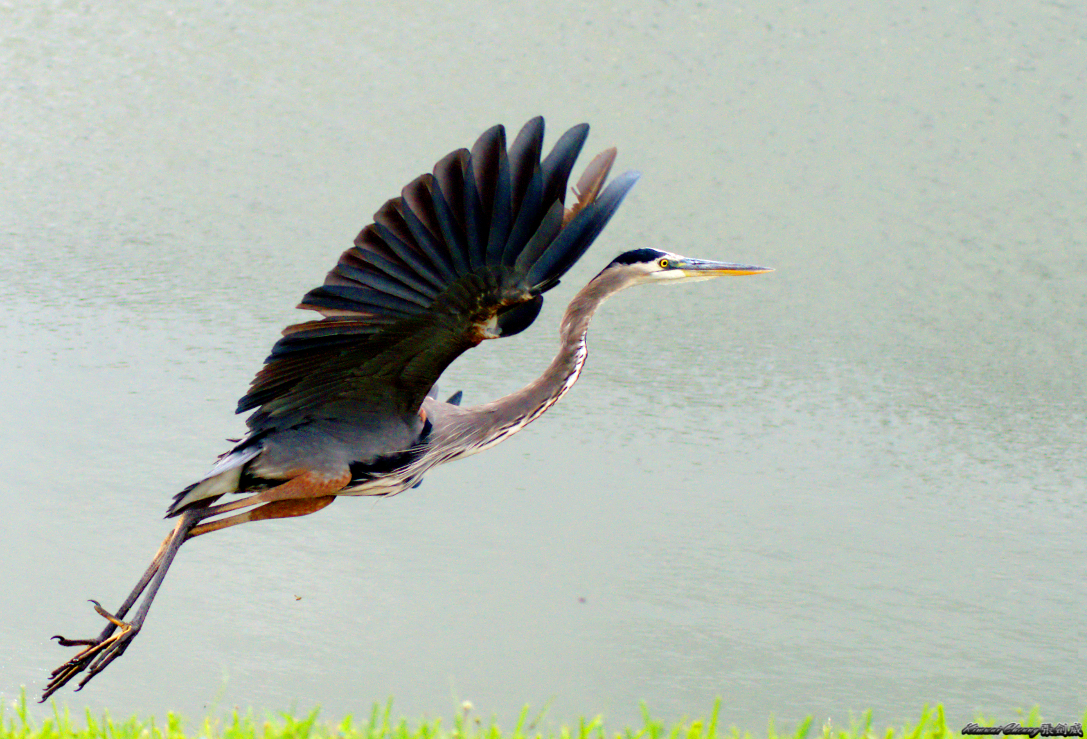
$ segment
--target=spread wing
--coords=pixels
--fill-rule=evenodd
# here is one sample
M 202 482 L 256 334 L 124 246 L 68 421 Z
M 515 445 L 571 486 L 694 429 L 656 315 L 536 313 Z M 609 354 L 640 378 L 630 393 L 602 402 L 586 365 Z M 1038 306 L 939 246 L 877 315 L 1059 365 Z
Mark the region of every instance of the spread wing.
M 529 120 L 507 151 L 504 127 L 496 126 L 483 133 L 471 150 L 454 151 L 382 207 L 319 287 L 307 293 L 298 307 L 319 312 L 324 318 L 287 327 L 237 407 L 238 413 L 258 409 L 246 422 L 253 431 L 284 427 L 309 418 L 371 412 L 414 413 L 443 371 L 457 356 L 484 340 L 517 333 L 532 323 L 539 311 L 543 296 L 580 257 L 599 234 L 639 176 L 630 171 L 603 187 L 616 153 L 612 148 L 595 158 L 575 187 L 576 203 L 564 205 L 569 174 L 589 132 L 585 123 L 568 130 L 542 160 L 543 119 Z

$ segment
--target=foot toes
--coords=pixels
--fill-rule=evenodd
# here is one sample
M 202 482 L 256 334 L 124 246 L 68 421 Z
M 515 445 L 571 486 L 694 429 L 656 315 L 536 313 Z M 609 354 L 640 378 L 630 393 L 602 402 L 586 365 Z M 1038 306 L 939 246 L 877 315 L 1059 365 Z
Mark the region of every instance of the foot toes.
M 70 647 L 71 646 L 92 646 L 98 643 L 98 641 L 94 639 L 68 639 L 60 635 L 55 635 L 49 638 L 56 640 L 60 646 Z
M 96 612 L 115 626 L 125 627 L 127 625 L 115 616 L 104 609 L 98 601 L 92 599 L 88 602 L 92 603 Z
M 64 647 L 77 646 L 85 647 L 79 653 L 53 671 L 41 698 L 42 702 L 84 670 L 88 672 L 79 683 L 76 691 L 82 689 L 90 680 L 127 649 L 128 645 L 140 629 L 118 619 L 107 611 L 96 600 L 91 600 L 96 612 L 111 623 L 102 634 L 95 639 L 69 639 L 60 635 L 51 637 Z M 117 628 L 121 628 L 119 633 L 111 635 Z
M 94 677 L 103 670 L 114 660 L 123 654 L 129 643 L 129 639 L 123 638 L 117 641 L 108 649 L 99 654 L 88 668 L 87 674 L 80 682 L 76 689 L 77 691 L 81 689 Z

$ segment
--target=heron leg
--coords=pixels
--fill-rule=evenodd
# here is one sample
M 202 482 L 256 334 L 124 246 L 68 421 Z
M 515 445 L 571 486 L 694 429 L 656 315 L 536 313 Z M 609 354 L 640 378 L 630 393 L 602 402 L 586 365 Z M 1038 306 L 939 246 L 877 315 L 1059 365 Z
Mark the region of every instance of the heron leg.
M 91 601 L 97 612 L 109 622 L 100 635 L 92 639 L 68 639 L 59 635 L 54 637 L 63 646 L 84 646 L 79 653 L 53 671 L 41 698 L 42 703 L 81 672 L 88 671 L 75 689 L 80 689 L 114 660 L 123 654 L 138 633 L 166 574 L 181 545 L 192 537 L 249 521 L 305 515 L 327 507 L 335 497 L 335 493 L 350 483 L 351 473 L 345 470 L 341 475 L 332 476 L 310 471 L 301 473 L 280 485 L 227 506 L 199 506 L 183 511 L 176 526 L 160 547 L 147 570 L 116 613 L 111 614 L 95 601 Z M 230 510 L 256 505 L 260 506 L 252 510 L 205 524 L 199 524 L 204 520 Z M 122 620 L 138 601 L 141 605 L 130 622 Z
M 176 526 L 162 543 L 141 578 L 122 604 L 114 614 L 107 614 L 95 600 L 90 601 L 99 613 L 109 621 L 103 631 L 97 638 L 89 639 L 68 639 L 59 635 L 51 636 L 62 646 L 95 646 L 109 637 L 119 627 L 119 619 L 123 619 L 128 611 L 144 591 L 159 568 L 163 554 L 173 539 L 176 531 Z
M 243 523 L 252 521 L 301 516 L 315 512 L 331 504 L 336 496 L 330 495 L 316 498 L 288 499 L 266 503 L 248 511 L 194 527 L 188 536 L 190 538 Z
M 242 508 L 259 507 L 243 513 L 195 526 L 189 533 L 190 537 L 218 530 L 249 521 L 305 515 L 321 509 L 329 504 L 335 493 L 343 489 L 351 480 L 351 473 L 345 470 L 342 474 L 334 476 L 313 472 L 303 472 L 284 483 L 252 496 L 227 504 L 212 507 L 205 510 L 203 519 Z
M 41 703 L 85 669 L 89 672 L 80 682 L 76 690 L 80 689 L 92 678 L 123 653 L 139 631 L 155 596 L 180 546 L 188 538 L 190 530 L 205 514 L 205 510 L 197 508 L 184 512 L 174 529 L 159 548 L 151 563 L 135 587 L 115 614 L 111 614 L 95 601 L 91 601 L 99 615 L 107 620 L 108 624 L 99 636 L 93 639 L 68 639 L 59 635 L 53 637 L 61 646 L 85 646 L 82 651 L 53 671 L 41 698 Z M 124 617 L 143 594 L 144 599 L 134 618 L 129 622 L 122 621 Z

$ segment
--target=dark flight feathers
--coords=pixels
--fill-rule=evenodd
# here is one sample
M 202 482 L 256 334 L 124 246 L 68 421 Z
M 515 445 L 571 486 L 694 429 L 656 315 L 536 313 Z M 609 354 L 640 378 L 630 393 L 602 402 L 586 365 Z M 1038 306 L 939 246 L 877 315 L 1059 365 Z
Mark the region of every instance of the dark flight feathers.
M 418 177 L 378 211 L 320 286 L 307 293 L 298 307 L 320 312 L 325 318 L 288 327 L 238 405 L 238 413 L 258 408 L 247 423 L 255 431 L 283 427 L 332 412 L 339 414 L 374 411 L 414 413 L 443 371 L 456 357 L 492 334 L 511 335 L 529 326 L 538 314 L 544 292 L 553 287 L 598 236 L 638 177 L 629 172 L 603 187 L 615 157 L 615 149 L 604 151 L 591 163 L 575 188 L 576 202 L 564 208 L 569 174 L 589 132 L 586 124 L 570 128 L 542 161 L 543 119 L 528 121 L 507 151 L 504 127 L 496 126 L 485 132 L 471 149 L 452 152 L 436 164 L 433 173 Z M 482 332 L 492 318 L 497 322 L 487 337 Z

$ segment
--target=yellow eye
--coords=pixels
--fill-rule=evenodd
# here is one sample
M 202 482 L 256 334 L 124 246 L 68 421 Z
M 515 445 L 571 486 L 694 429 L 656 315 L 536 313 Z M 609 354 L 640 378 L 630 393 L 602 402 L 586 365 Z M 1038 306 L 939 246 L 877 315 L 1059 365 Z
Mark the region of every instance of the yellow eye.
M 667 269 L 670 265 L 669 259 L 665 258 L 661 258 L 658 263 L 659 267 L 663 269 Z

